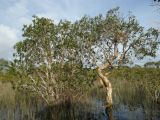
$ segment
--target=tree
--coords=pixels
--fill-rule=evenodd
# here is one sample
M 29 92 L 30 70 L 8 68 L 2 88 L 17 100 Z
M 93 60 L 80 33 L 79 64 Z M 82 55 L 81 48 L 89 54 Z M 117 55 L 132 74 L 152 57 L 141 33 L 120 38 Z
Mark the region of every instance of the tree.
M 101 15 L 94 18 L 85 17 L 78 21 L 79 30 L 78 31 L 79 35 L 77 35 L 79 41 L 83 41 L 83 43 L 78 45 L 83 46 L 81 53 L 82 58 L 86 60 L 88 66 L 93 66 L 98 69 L 97 70 L 98 76 L 99 74 L 100 81 L 106 89 L 106 99 L 107 103 L 106 104 L 107 106 L 111 106 L 113 104 L 112 99 L 112 87 L 111 83 L 108 79 L 109 72 L 105 74 L 104 75 L 103 70 L 109 68 L 116 68 L 128 63 L 131 59 L 133 57 L 137 57 L 138 59 L 142 59 L 146 56 L 156 57 L 156 52 L 158 48 L 159 43 L 158 36 L 158 32 L 155 28 L 151 28 L 145 31 L 143 27 L 139 25 L 134 15 L 129 15 L 129 17 L 125 18 L 122 17 L 119 12 L 119 8 L 115 8 L 108 11 L 105 17 Z M 100 61 L 102 65 L 97 65 Z
M 156 68 L 156 63 L 154 62 L 148 62 L 144 64 L 144 67 L 147 68 Z
M 88 77 L 88 73 L 92 72 L 92 70 L 85 70 L 86 73 L 82 72 L 82 63 L 79 59 L 77 53 L 77 44 L 75 40 L 75 33 L 76 33 L 74 25 L 70 22 L 66 20 L 62 21 L 62 19 L 58 24 L 54 24 L 52 20 L 45 18 L 38 18 L 35 15 L 31 25 L 24 25 L 23 30 L 23 38 L 25 39 L 17 43 L 14 47 L 16 52 L 14 54 L 14 65 L 17 71 L 20 76 L 19 87 L 25 89 L 33 91 L 37 93 L 49 104 L 56 101 L 62 93 L 62 89 L 66 89 L 72 86 L 73 89 L 80 87 L 82 84 L 87 83 L 86 81 L 82 82 L 82 77 L 84 80 L 84 76 Z M 93 73 L 88 80 L 95 76 Z
M 23 34 L 24 40 L 17 43 L 14 47 L 16 51 L 14 55 L 15 59 L 14 61 L 17 70 L 21 76 L 21 81 L 20 81 L 23 86 L 24 87 L 28 88 L 36 92 L 41 95 L 43 99 L 45 99 L 48 104 L 49 98 L 47 97 L 51 97 L 51 99 L 56 99 L 57 92 L 55 88 L 56 88 L 56 82 L 55 77 L 52 71 L 53 67 L 53 63 L 55 63 L 55 55 L 58 50 L 57 48 L 58 34 L 57 27 L 53 22 L 52 20 L 45 18 L 39 18 L 35 16 L 32 22 L 32 24 L 28 25 L 24 25 L 23 30 Z
M 15 46 L 16 53 L 15 54 L 15 61 L 17 68 L 21 74 L 25 78 L 23 82 L 32 81 L 27 86 L 31 87 L 34 91 L 39 93 L 45 100 L 47 96 L 52 96 L 56 98 L 58 85 L 62 81 L 61 76 L 67 77 L 67 81 L 71 82 L 70 79 L 74 78 L 73 80 L 81 81 L 81 74 L 86 68 L 91 70 L 96 69 L 98 74 L 100 83 L 103 85 L 106 91 L 106 107 L 108 108 L 113 105 L 112 96 L 112 87 L 111 83 L 108 78 L 110 69 L 117 68 L 132 61 L 132 58 L 135 57 L 139 59 L 142 59 L 147 56 L 155 57 L 157 49 L 159 44 L 158 35 L 158 31 L 153 28 L 146 30 L 141 26 L 139 24 L 134 16 L 129 14 L 127 18 L 122 17 L 119 12 L 119 8 L 115 8 L 108 11 L 106 16 L 99 15 L 93 18 L 86 16 L 79 20 L 73 23 L 66 21 L 61 21 L 57 24 L 54 24 L 50 19 L 42 18 L 35 17 L 32 24 L 28 26 L 24 26 L 23 31 L 24 41 L 18 42 Z M 108 70 L 106 74 L 104 74 L 104 70 Z M 86 77 L 85 75 L 82 77 Z
M 160 2 L 160 0 L 154 0 L 154 2 Z
M 10 62 L 6 60 L 1 58 L 0 61 L 0 72 L 5 73 L 9 67 Z
M 160 61 L 159 61 L 155 63 L 156 67 L 159 68 L 160 68 Z

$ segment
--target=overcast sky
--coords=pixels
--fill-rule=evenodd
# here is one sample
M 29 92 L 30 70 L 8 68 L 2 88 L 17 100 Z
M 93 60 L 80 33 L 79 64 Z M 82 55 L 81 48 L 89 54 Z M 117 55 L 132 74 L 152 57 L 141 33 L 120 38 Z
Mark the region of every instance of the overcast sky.
M 99 14 L 103 14 L 103 15 L 110 9 L 119 6 L 123 16 L 127 16 L 128 11 L 130 11 L 136 16 L 138 20 L 141 25 L 147 28 L 151 27 L 155 27 L 158 28 L 158 21 L 160 17 L 160 15 L 153 6 L 149 6 L 152 4 L 151 0 L 0 0 L 0 58 L 3 58 L 11 60 L 13 51 L 13 46 L 17 41 L 22 40 L 21 33 L 22 35 L 21 30 L 23 26 L 23 24 L 28 24 L 31 22 L 33 14 L 41 17 L 41 16 L 45 17 L 50 18 L 56 22 L 57 22 L 61 19 L 67 19 L 73 21 L 77 19 L 79 19 L 84 15 L 86 14 L 90 16 L 95 16 Z M 156 60 L 160 60 L 159 58 L 156 58 Z M 152 59 L 147 59 L 150 60 Z

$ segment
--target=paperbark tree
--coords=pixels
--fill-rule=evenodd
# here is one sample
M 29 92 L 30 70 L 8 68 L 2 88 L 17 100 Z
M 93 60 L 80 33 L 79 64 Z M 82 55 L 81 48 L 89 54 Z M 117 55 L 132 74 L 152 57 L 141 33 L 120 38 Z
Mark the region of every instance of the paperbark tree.
M 124 18 L 120 16 L 120 14 L 118 10 L 120 8 L 116 8 L 109 11 L 104 19 L 101 33 L 100 34 L 101 38 L 97 41 L 101 44 L 97 47 L 99 47 L 101 52 L 103 52 L 104 64 L 102 67 L 98 67 L 98 73 L 103 82 L 107 84 L 108 85 L 103 84 L 105 85 L 108 92 L 106 99 L 109 102 L 106 104 L 113 104 L 112 101 L 112 93 L 111 84 L 107 78 L 108 77 L 103 74 L 102 73 L 102 69 L 104 69 L 108 67 L 112 67 L 115 68 L 127 63 L 132 60 L 132 57 L 135 57 L 139 59 L 143 59 L 146 56 L 156 57 L 156 52 L 158 48 L 159 43 L 158 36 L 158 31 L 152 28 L 151 28 L 146 31 L 144 29 L 137 21 L 134 16 L 130 15 L 129 16 L 128 18 Z
M 45 101 L 48 103 L 47 97 L 49 97 L 46 95 L 54 96 L 55 98 L 55 89 L 51 88 L 48 84 L 54 84 L 54 86 L 56 82 L 53 73 L 51 72 L 53 61 L 54 51 L 55 51 L 53 42 L 55 42 L 55 38 L 56 26 L 55 27 L 51 20 L 44 18 L 33 17 L 35 18 L 32 22 L 32 24 L 28 25 L 29 26 L 24 25 L 23 30 L 23 34 L 24 40 L 17 43 L 14 47 L 16 51 L 14 54 L 15 59 L 16 69 L 19 73 L 21 76 L 21 81 L 22 86 L 28 89 L 28 88 L 40 94 Z M 31 82 L 30 83 L 27 81 L 31 80 Z
M 57 101 L 57 99 L 61 93 L 62 89 L 66 88 L 73 86 L 77 88 L 82 85 L 76 83 L 82 83 L 79 76 L 86 76 L 82 72 L 82 64 L 78 56 L 78 47 L 75 38 L 76 29 L 73 24 L 69 21 L 65 20 L 61 20 L 58 24 L 54 24 L 52 20 L 45 18 L 39 18 L 35 16 L 31 24 L 23 27 L 23 40 L 19 42 L 14 46 L 15 50 L 14 57 L 14 65 L 21 78 L 18 84 L 19 87 L 23 87 L 21 88 L 33 91 L 37 93 L 49 104 L 53 102 Z M 75 79 L 75 75 L 77 76 Z M 75 83 L 75 85 L 72 84 Z
M 152 28 L 146 30 L 141 26 L 139 24 L 134 16 L 129 14 L 127 17 L 123 18 L 119 12 L 119 8 L 115 8 L 108 11 L 106 16 L 99 15 L 93 18 L 86 16 L 79 20 L 73 23 L 66 21 L 60 21 L 59 24 L 54 24 L 50 19 L 42 18 L 35 17 L 32 24 L 23 27 L 23 33 L 24 41 L 18 42 L 15 46 L 16 53 L 15 54 L 15 62 L 19 71 L 24 79 L 23 82 L 26 82 L 28 80 L 33 81 L 26 86 L 29 87 L 40 94 L 47 101 L 47 97 L 53 96 L 53 98 L 57 98 L 57 88 L 58 80 L 56 76 L 61 76 L 61 72 L 55 73 L 54 66 L 58 63 L 60 66 L 58 71 L 64 71 L 66 62 L 70 67 L 68 68 L 74 68 L 71 71 L 71 76 L 76 73 L 75 66 L 77 64 L 83 65 L 83 68 L 96 69 L 99 76 L 99 80 L 103 85 L 106 91 L 106 107 L 108 108 L 113 105 L 112 94 L 112 85 L 108 77 L 109 75 L 109 70 L 105 74 L 106 69 L 119 67 L 131 61 L 134 56 L 138 59 L 142 59 L 147 56 L 155 57 L 159 45 L 158 32 L 156 29 Z M 82 70 L 82 66 L 80 69 Z
M 106 89 L 106 105 L 107 107 L 112 106 L 113 102 L 112 97 L 112 87 L 111 83 L 108 79 L 109 72 L 105 74 L 104 69 L 112 68 L 116 68 L 128 63 L 134 56 L 138 59 L 142 59 L 146 56 L 156 57 L 156 52 L 158 48 L 159 43 L 158 36 L 158 32 L 155 28 L 150 28 L 146 30 L 141 26 L 140 26 L 135 17 L 135 16 L 129 14 L 128 18 L 124 18 L 120 15 L 119 10 L 119 8 L 114 8 L 116 9 L 112 9 L 107 12 L 106 16 L 99 15 L 94 18 L 85 17 L 80 20 L 77 24 L 79 28 L 78 33 L 78 38 L 76 38 L 83 42 L 79 45 L 84 49 L 81 49 L 81 54 L 83 61 L 85 58 L 85 63 L 87 63 L 87 67 L 90 67 L 97 68 L 97 72 L 100 78 L 100 81 Z M 96 64 L 101 62 L 101 65 Z
M 57 24 L 55 24 L 52 20 L 45 18 L 39 18 L 35 16 L 32 22 L 33 23 L 29 25 L 25 25 L 23 28 L 23 38 L 25 39 L 19 42 L 14 46 L 15 50 L 14 56 L 15 60 L 14 61 L 16 69 L 22 77 L 20 81 L 21 87 L 31 90 L 37 93 L 48 103 L 50 103 L 50 101 L 55 101 L 58 97 L 59 93 L 58 90 L 63 86 L 60 86 L 61 80 L 58 80 L 63 72 L 61 71 L 64 71 L 64 65 L 67 61 L 71 61 L 72 57 L 74 58 L 76 45 L 75 44 L 72 37 L 72 26 L 71 22 L 64 20 L 66 21 L 61 21 Z M 58 68 L 60 73 L 56 73 L 56 68 Z M 72 64 L 76 64 L 74 63 L 72 62 Z M 59 68 L 56 67 L 58 66 Z

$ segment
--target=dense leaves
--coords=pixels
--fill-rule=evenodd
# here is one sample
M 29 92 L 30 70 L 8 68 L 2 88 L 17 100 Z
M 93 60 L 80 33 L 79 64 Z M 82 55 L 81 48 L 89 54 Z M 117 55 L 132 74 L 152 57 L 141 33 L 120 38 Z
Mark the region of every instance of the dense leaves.
M 155 97 L 156 92 L 160 93 L 160 69 L 158 68 L 138 68 L 134 67 L 132 68 L 126 67 L 122 67 L 124 68 L 121 68 L 113 70 L 110 76 L 111 81 L 118 82 L 119 80 L 122 81 L 128 81 L 132 83 L 130 84 L 138 83 L 139 86 L 140 84 L 140 86 L 145 88 L 147 92 L 151 95 L 148 97 Z
M 134 15 L 129 14 L 128 18 L 124 18 L 120 13 L 118 8 L 110 9 L 105 16 L 100 15 L 92 18 L 88 16 L 85 16 L 73 23 L 69 21 L 65 20 L 61 20 L 57 25 L 52 20 L 45 18 L 41 18 L 34 16 L 32 24 L 28 25 L 24 25 L 23 30 L 23 40 L 17 43 L 14 48 L 16 52 L 14 54 L 15 59 L 14 61 L 14 65 L 17 71 L 21 76 L 21 80 L 20 82 L 22 86 L 28 89 L 31 89 L 39 94 L 44 98 L 47 98 L 47 96 L 53 96 L 55 99 L 59 94 L 59 88 L 80 89 L 78 88 L 83 87 L 89 85 L 91 81 L 95 80 L 97 76 L 95 68 L 99 67 L 98 63 L 103 64 L 109 63 L 112 68 L 116 65 L 120 66 L 129 62 L 134 56 L 141 59 L 147 56 L 155 57 L 159 44 L 158 35 L 158 31 L 153 28 L 146 30 L 141 26 L 140 26 Z

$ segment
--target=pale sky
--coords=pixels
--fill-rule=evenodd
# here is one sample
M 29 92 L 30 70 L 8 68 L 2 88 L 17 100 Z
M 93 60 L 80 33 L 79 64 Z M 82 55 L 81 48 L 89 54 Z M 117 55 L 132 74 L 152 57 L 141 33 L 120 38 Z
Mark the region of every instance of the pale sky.
M 152 2 L 152 0 L 0 0 L 0 58 L 4 58 L 10 60 L 14 59 L 13 58 L 12 56 L 13 52 L 13 45 L 18 41 L 22 40 L 21 33 L 22 35 L 21 30 L 23 26 L 23 24 L 27 24 L 31 23 L 32 17 L 34 15 L 50 18 L 56 22 L 57 22 L 61 19 L 65 19 L 73 21 L 79 19 L 84 15 L 95 16 L 99 14 L 101 14 L 105 15 L 108 10 L 115 7 L 119 6 L 121 12 L 124 17 L 127 16 L 128 11 L 130 11 L 134 14 L 141 25 L 147 28 L 151 27 L 155 27 L 158 28 L 159 26 L 158 21 L 160 18 L 160 11 L 159 9 L 159 14 L 155 7 L 151 6 Z M 157 56 L 156 60 L 160 60 L 159 56 L 158 58 Z M 149 60 L 153 60 L 151 59 L 146 59 Z

